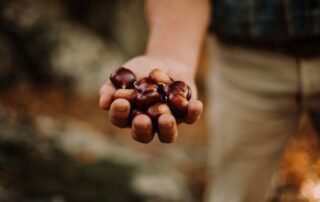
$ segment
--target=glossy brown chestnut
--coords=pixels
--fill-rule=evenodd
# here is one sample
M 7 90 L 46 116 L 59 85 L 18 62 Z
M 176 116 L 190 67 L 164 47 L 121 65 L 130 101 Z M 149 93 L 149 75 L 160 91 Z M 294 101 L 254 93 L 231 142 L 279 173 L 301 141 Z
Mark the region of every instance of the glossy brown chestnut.
M 165 85 L 163 84 L 159 84 L 156 86 L 158 86 L 157 90 L 161 97 L 161 101 L 165 103 L 167 101 L 167 97 L 164 91 Z
M 133 87 L 133 85 L 136 80 L 135 74 L 130 70 L 123 67 L 118 68 L 118 69 L 111 73 L 110 78 L 111 81 L 113 85 L 117 88 L 129 88 Z
M 169 84 L 170 85 L 165 86 L 164 91 L 167 96 L 168 96 L 173 93 L 178 93 L 182 95 L 184 97 L 188 99 L 186 100 L 190 100 L 192 94 L 191 91 L 190 87 L 182 81 L 175 81 Z
M 170 77 L 164 72 L 158 69 L 155 69 L 150 72 L 149 77 L 150 82 L 151 82 L 157 85 L 160 84 L 168 84 L 172 81 Z
M 163 103 L 157 103 L 148 108 L 147 113 L 147 114 L 151 119 L 154 124 L 156 124 L 158 119 L 160 115 L 165 114 L 171 114 L 170 108 L 169 108 L 167 104 Z
M 171 110 L 177 112 L 185 113 L 187 111 L 188 103 L 189 103 L 187 99 L 184 96 L 177 92 L 174 92 L 169 94 L 167 102 Z
M 151 91 L 157 91 L 157 85 L 154 84 L 149 82 L 149 79 L 146 77 L 143 78 L 139 80 L 134 83 L 134 87 L 140 92 Z
M 152 105 L 156 103 L 161 102 L 161 98 L 160 94 L 156 91 L 146 91 L 144 92 L 138 93 L 138 95 L 135 103 L 136 103 L 137 108 L 141 110 L 145 110 L 147 109 Z
M 114 100 L 120 98 L 126 99 L 127 100 L 131 103 L 134 103 L 136 100 L 138 93 L 139 92 L 135 89 L 117 89 L 114 94 L 113 97 Z

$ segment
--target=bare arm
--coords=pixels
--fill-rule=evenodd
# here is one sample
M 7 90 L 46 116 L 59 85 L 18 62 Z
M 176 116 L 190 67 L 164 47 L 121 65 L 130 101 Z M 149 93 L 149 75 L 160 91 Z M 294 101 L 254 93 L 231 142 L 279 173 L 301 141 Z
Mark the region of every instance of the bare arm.
M 192 74 L 194 75 L 197 64 L 200 50 L 207 28 L 209 20 L 209 8 L 210 8 L 208 0 L 146 0 L 146 13 L 147 13 L 150 31 L 146 54 L 148 55 L 166 57 L 184 62 L 189 67 Z

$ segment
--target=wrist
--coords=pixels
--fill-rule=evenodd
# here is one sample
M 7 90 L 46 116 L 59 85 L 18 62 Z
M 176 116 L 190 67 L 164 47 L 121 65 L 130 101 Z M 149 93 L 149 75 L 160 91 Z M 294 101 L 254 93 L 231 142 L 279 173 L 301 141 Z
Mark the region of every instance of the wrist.
M 196 71 L 195 73 L 195 68 L 191 67 L 189 64 L 177 57 L 173 57 L 172 55 L 151 55 L 153 54 L 147 55 L 147 54 L 141 57 L 145 57 L 149 60 L 155 62 L 155 66 L 154 67 L 158 68 L 170 75 L 173 79 L 186 81 L 189 86 L 192 82 L 194 82 Z
M 146 53 L 144 54 L 147 56 L 154 57 L 177 62 L 182 63 L 188 68 L 193 71 L 196 69 L 198 61 L 198 56 L 193 53 L 191 52 L 193 51 L 178 51 L 161 49 L 153 50 L 155 49 L 147 49 Z
M 149 0 L 146 5 L 149 27 L 149 36 L 147 46 L 146 55 L 170 58 L 180 61 L 186 64 L 186 66 L 192 69 L 192 72 L 195 72 L 198 62 L 199 53 L 205 36 L 209 20 L 209 1 L 205 0 L 178 0 L 172 1 L 170 0 L 154 1 Z M 188 19 L 184 16 L 188 12 Z
M 155 44 L 151 45 L 148 45 L 145 55 L 151 57 L 158 58 L 166 61 L 171 64 L 174 63 L 179 63 L 179 66 L 183 66 L 185 67 L 185 71 L 189 73 L 191 76 L 195 75 L 198 64 L 198 52 L 191 48 L 186 48 L 168 47 L 164 47 L 163 44 L 159 44 L 159 46 L 155 46 Z

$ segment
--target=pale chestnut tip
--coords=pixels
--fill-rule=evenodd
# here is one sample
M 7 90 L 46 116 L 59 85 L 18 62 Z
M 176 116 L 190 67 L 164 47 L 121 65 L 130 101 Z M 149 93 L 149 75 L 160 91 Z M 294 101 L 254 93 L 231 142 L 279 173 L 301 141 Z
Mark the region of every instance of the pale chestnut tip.
M 170 94 L 174 93 L 178 93 L 182 95 L 184 97 L 188 99 L 186 100 L 190 100 L 190 99 L 192 95 L 191 89 L 185 82 L 181 81 L 175 81 L 171 83 L 170 84 L 165 86 L 164 89 L 165 94 L 169 97 Z
M 144 92 L 138 93 L 138 95 L 136 101 L 136 106 L 141 110 L 145 110 L 149 108 L 152 105 L 156 103 L 161 102 L 161 95 L 156 91 L 146 91 Z
M 169 84 L 171 82 L 171 78 L 164 72 L 158 69 L 155 69 L 151 71 L 149 75 L 149 80 L 153 83 L 158 85 L 159 84 Z
M 137 97 L 138 93 L 136 89 L 117 89 L 114 94 L 113 97 L 114 100 L 120 98 L 126 99 L 127 100 L 131 103 L 135 102 L 135 101 Z
M 152 91 L 157 91 L 158 86 L 154 84 L 149 82 L 149 78 L 145 77 L 141 79 L 135 82 L 134 81 L 134 86 L 139 92 Z

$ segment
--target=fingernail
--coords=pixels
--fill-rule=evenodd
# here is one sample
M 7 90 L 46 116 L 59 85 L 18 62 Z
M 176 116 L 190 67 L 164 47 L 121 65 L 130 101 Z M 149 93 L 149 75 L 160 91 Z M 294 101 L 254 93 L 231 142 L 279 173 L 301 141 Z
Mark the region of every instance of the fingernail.
M 136 130 L 144 130 L 148 128 L 148 125 L 146 124 L 135 124 L 134 126 Z
M 165 122 L 162 126 L 166 128 L 172 128 L 174 124 L 174 121 L 169 121 L 171 122 Z
M 119 112 L 124 112 L 128 110 L 128 107 L 125 105 L 120 105 L 116 107 L 115 110 Z
M 197 116 L 201 115 L 202 111 L 201 109 L 201 111 L 197 110 L 192 110 L 188 113 L 193 116 Z
M 99 100 L 99 104 L 100 108 L 104 110 L 108 110 L 108 106 L 106 106 L 106 104 L 103 99 L 104 99 L 104 96 L 101 96 Z
M 102 103 L 104 96 L 102 94 L 99 99 L 99 103 Z

